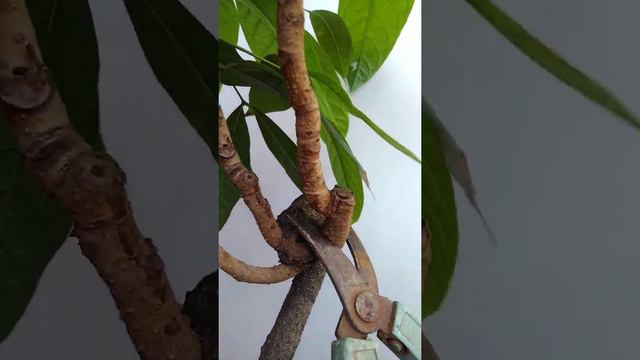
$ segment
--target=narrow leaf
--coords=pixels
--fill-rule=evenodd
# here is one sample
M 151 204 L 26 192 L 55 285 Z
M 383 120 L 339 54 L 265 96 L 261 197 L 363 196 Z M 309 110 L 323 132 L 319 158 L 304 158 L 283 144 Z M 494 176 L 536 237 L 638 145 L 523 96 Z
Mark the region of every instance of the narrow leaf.
M 432 120 L 436 129 L 442 148 L 446 164 L 457 183 L 462 187 L 468 200 L 480 218 L 490 239 L 495 246 L 497 246 L 497 241 L 491 228 L 485 218 L 476 198 L 476 192 L 471 175 L 466 156 L 453 137 L 437 116 L 435 112 L 428 102 L 424 98 L 423 102 L 424 110 Z
M 422 140 L 422 155 L 425 160 L 422 165 L 422 216 L 429 226 L 431 251 L 426 280 L 422 285 L 422 316 L 425 318 L 439 309 L 447 294 L 454 271 L 457 257 L 458 241 L 458 230 L 456 205 L 451 178 L 445 159 L 435 122 L 423 103 Z
M 217 42 L 213 36 L 178 0 L 125 0 L 126 7 L 147 60 L 158 80 L 165 89 L 193 127 L 208 146 L 213 157 L 217 159 L 217 128 L 214 120 L 217 116 L 217 106 L 218 76 L 213 64 L 218 60 L 217 49 Z
M 71 227 L 71 221 L 63 208 L 43 194 L 26 171 L 14 140 L 10 133 L 3 113 L 0 108 L 0 343 L 8 336 L 24 312 L 48 263 L 67 238 Z M 89 4 L 83 0 L 70 0 L 62 2 L 51 0 L 27 0 L 27 6 L 34 25 L 43 55 L 67 109 L 71 122 L 86 140 L 97 150 L 103 150 L 104 146 L 99 133 L 98 78 L 99 65 L 97 43 Z
M 227 65 L 233 63 L 238 63 L 244 61 L 244 60 L 238 53 L 235 47 L 231 44 L 223 40 L 220 40 L 218 46 L 219 51 L 218 64 L 223 65 Z
M 249 102 L 252 108 L 256 108 L 264 113 L 277 112 L 283 111 L 289 109 L 291 106 L 287 98 L 283 97 L 281 93 L 266 90 L 262 87 L 254 86 L 249 90 Z
M 319 44 L 329 57 L 335 68 L 343 77 L 347 77 L 353 51 L 351 36 L 347 27 L 341 17 L 334 13 L 326 10 L 316 10 L 310 12 L 310 19 Z
M 251 169 L 250 154 L 250 138 L 242 104 L 227 117 L 227 123 L 234 146 L 243 164 L 249 169 Z M 219 218 L 218 227 L 220 231 L 223 228 L 230 215 L 233 208 L 239 200 L 241 195 L 238 189 L 230 182 L 223 169 L 219 166 L 218 168 L 219 182 Z
M 379 127 L 365 114 L 356 107 L 351 101 L 348 94 L 345 91 L 339 84 L 328 77 L 322 74 L 315 72 L 310 72 L 310 76 L 327 87 L 330 90 L 344 103 L 350 113 L 363 121 L 384 140 L 392 146 L 410 158 L 420 163 L 420 159 L 411 151 L 392 137 Z
M 568 62 L 543 43 L 531 35 L 519 24 L 489 0 L 467 0 L 468 3 L 500 33 L 509 41 L 540 66 L 552 74 L 562 82 L 579 92 L 589 99 L 613 113 L 634 127 L 640 129 L 640 119 L 635 115 L 614 95 L 607 89 Z
M 415 0 L 395 0 L 391 1 L 379 0 L 340 0 L 338 13 L 346 24 L 352 39 L 353 47 L 353 54 L 347 79 L 351 90 L 355 90 L 371 78 L 384 62 L 390 53 L 406 22 Z
M 277 5 L 277 1 L 271 0 L 236 0 L 238 10 L 239 20 L 246 40 L 252 52 L 259 56 L 263 57 L 277 52 L 276 21 Z
M 281 74 L 267 65 L 252 61 L 243 61 L 236 63 L 232 63 L 225 65 L 218 65 L 221 82 L 226 85 L 254 87 L 258 87 L 276 96 L 280 97 L 279 101 L 283 102 L 288 100 L 288 93 Z
M 218 27 L 220 39 L 224 40 L 232 44 L 237 44 L 239 32 L 239 25 L 238 12 L 233 0 L 220 0 L 219 3 L 219 27 Z
M 297 165 L 296 145 L 280 128 L 275 122 L 266 115 L 257 109 L 252 109 L 255 114 L 261 132 L 267 146 L 293 182 L 302 191 L 302 187 Z
M 313 79 L 311 79 L 313 89 L 318 101 L 321 113 L 335 125 L 343 137 L 347 135 L 349 124 L 348 112 L 342 101 L 329 89 L 323 84 Z M 309 72 L 318 72 L 338 83 L 339 79 L 335 70 L 328 60 L 328 56 L 309 32 L 305 32 L 305 56 L 307 64 L 307 68 Z

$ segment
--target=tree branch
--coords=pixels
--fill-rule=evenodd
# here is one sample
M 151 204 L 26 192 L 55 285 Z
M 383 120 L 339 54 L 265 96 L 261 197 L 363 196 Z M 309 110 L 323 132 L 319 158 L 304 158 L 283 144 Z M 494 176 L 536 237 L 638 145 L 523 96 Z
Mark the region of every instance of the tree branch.
M 326 273 L 325 269 L 320 261 L 316 261 L 305 270 L 294 277 L 292 284 L 283 304 L 273 327 L 261 349 L 260 360 L 288 360 L 293 358 L 309 315 L 319 292 Z
M 311 86 L 306 66 L 304 51 L 304 17 L 302 0 L 278 0 L 277 30 L 278 40 L 278 55 L 282 65 L 281 69 L 287 84 L 289 97 L 296 115 L 297 157 L 303 188 L 303 192 L 308 201 L 316 211 L 325 214 L 330 200 L 330 194 L 325 182 L 319 156 L 321 146 L 320 139 L 321 120 L 318 103 Z
M 166 276 L 163 263 L 150 240 L 143 237 L 135 223 L 125 189 L 125 176 L 114 160 L 107 155 L 95 152 L 72 128 L 63 103 L 50 78 L 46 67 L 43 63 L 33 27 L 23 0 L 0 0 L 0 106 L 7 113 L 11 131 L 16 139 L 27 168 L 41 188 L 69 212 L 74 222 L 74 234 L 78 239 L 83 253 L 94 266 L 108 287 L 140 357 L 145 360 L 180 359 L 196 360 L 200 358 L 200 346 L 176 300 Z
M 297 266 L 283 264 L 279 264 L 271 267 L 259 267 L 247 264 L 237 259 L 230 254 L 221 246 L 219 246 L 219 264 L 221 269 L 238 281 L 259 284 L 270 284 L 282 282 L 290 278 L 299 273 L 302 268 Z
M 243 165 L 239 156 L 235 148 L 221 107 L 219 107 L 218 129 L 219 133 L 219 159 L 225 173 L 232 183 L 235 186 L 240 190 L 243 200 L 253 215 L 256 222 L 264 238 L 269 245 L 276 250 L 280 249 L 283 234 L 273 214 L 268 201 L 262 194 L 257 176 Z

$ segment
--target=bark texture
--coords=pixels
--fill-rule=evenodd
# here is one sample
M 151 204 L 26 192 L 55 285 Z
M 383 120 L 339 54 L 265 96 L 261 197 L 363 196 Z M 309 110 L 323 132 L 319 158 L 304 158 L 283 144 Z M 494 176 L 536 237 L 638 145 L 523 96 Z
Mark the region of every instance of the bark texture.
M 321 213 L 326 213 L 330 200 L 330 193 L 325 183 L 319 155 L 321 146 L 320 139 L 321 119 L 317 99 L 312 89 L 306 66 L 304 51 L 304 16 L 302 0 L 278 0 L 277 32 L 278 38 L 278 52 L 282 72 L 287 84 L 289 97 L 296 116 L 297 158 L 305 197 L 315 210 Z
M 309 315 L 320 289 L 326 273 L 325 269 L 320 261 L 316 261 L 304 271 L 294 277 L 291 287 L 284 301 L 275 323 L 264 344 L 261 349 L 260 360 L 289 360 L 293 358 Z
M 274 249 L 278 250 L 282 239 L 282 232 L 273 214 L 268 201 L 262 194 L 257 176 L 243 165 L 234 145 L 222 110 L 219 106 L 218 132 L 219 130 L 219 156 L 220 164 L 223 168 L 225 173 L 232 183 L 235 186 L 240 190 L 243 200 L 252 213 L 257 224 L 265 240 Z
M 350 231 L 352 218 L 355 202 L 355 200 L 352 192 L 345 188 L 336 187 L 331 192 L 331 199 L 328 214 L 322 226 L 323 233 L 327 238 L 335 244 L 341 247 L 345 244 L 347 238 Z
M 219 246 L 219 264 L 221 269 L 231 276 L 237 281 L 259 284 L 269 284 L 278 283 L 287 280 L 300 272 L 301 268 L 293 265 L 280 264 L 270 267 L 260 267 L 247 264 L 231 255 L 221 246 Z
M 191 328 L 197 333 L 201 346 L 201 360 L 211 360 L 218 359 L 218 272 L 217 270 L 202 279 L 192 291 L 187 292 L 183 308 L 183 313 L 191 320 Z
M 108 287 L 140 357 L 145 360 L 178 359 L 196 360 L 200 358 L 200 346 L 175 298 L 164 271 L 163 263 L 151 241 L 141 234 L 135 223 L 125 189 L 125 176 L 114 160 L 107 155 L 95 152 L 74 130 L 69 121 L 65 108 L 42 60 L 35 34 L 23 0 L 0 0 L 0 107 L 7 113 L 11 130 L 23 155 L 26 166 L 42 189 L 61 204 L 71 214 L 74 224 L 74 234 L 78 239 L 83 253 L 94 266 Z

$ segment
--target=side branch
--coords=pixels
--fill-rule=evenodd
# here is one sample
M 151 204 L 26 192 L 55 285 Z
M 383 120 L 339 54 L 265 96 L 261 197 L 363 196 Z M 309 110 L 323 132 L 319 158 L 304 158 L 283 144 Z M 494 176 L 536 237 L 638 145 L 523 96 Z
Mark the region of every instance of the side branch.
M 296 115 L 297 157 L 299 170 L 303 186 L 303 192 L 308 201 L 316 211 L 324 214 L 329 206 L 330 198 L 329 190 L 326 186 L 320 161 L 320 137 L 321 121 L 318 103 L 311 86 L 306 66 L 304 52 L 304 17 L 302 0 L 278 0 L 277 30 L 278 36 L 278 53 L 282 68 L 283 75 L 287 84 L 289 96 Z
M 84 254 L 94 266 L 109 289 L 136 349 L 143 360 L 178 359 L 196 360 L 200 358 L 200 346 L 175 298 L 165 273 L 163 263 L 150 240 L 143 237 L 135 224 L 125 188 L 125 176 L 114 160 L 105 154 L 96 153 L 72 128 L 63 103 L 50 78 L 46 67 L 43 63 L 33 27 L 23 0 L 0 0 L 0 111 L 6 111 L 11 131 L 16 139 L 28 170 L 41 188 L 69 212 L 74 222 L 74 233 Z
M 270 267 L 260 267 L 247 264 L 242 261 L 237 259 L 230 254 L 221 246 L 219 246 L 219 264 L 221 269 L 238 281 L 259 284 L 269 284 L 278 283 L 287 280 L 300 272 L 301 268 L 293 265 L 280 264 Z
M 266 198 L 262 195 L 257 176 L 243 165 L 240 158 L 235 149 L 222 109 L 219 106 L 218 132 L 219 130 L 219 156 L 220 164 L 223 168 L 225 173 L 230 180 L 240 191 L 243 199 L 253 216 L 264 238 L 269 245 L 276 250 L 280 249 L 283 235 L 282 231 L 273 214 L 270 206 Z

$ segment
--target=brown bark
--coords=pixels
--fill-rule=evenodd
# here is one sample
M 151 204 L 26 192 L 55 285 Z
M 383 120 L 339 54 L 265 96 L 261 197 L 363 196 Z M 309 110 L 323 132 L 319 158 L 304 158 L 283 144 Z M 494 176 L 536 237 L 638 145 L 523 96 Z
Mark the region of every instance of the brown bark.
M 287 84 L 289 97 L 296 116 L 297 156 L 299 170 L 302 182 L 304 195 L 316 211 L 325 214 L 330 201 L 330 193 L 325 183 L 319 155 L 320 151 L 320 137 L 321 121 L 318 103 L 311 86 L 306 66 L 304 51 L 304 17 L 302 0 L 279 0 L 277 21 L 278 51 L 282 72 Z
M 319 292 L 326 273 L 325 269 L 320 261 L 316 261 L 293 279 L 290 289 L 284 301 L 275 323 L 271 331 L 261 349 L 260 360 L 289 360 L 293 358 L 309 315 Z
M 74 223 L 74 235 L 78 238 L 81 249 L 109 288 L 129 334 L 141 358 L 147 360 L 185 359 L 195 360 L 200 358 L 200 348 L 196 337 L 189 327 L 174 296 L 164 271 L 163 263 L 150 240 L 143 237 L 135 223 L 125 189 L 125 177 L 118 165 L 108 155 L 95 152 L 72 128 L 60 97 L 43 63 L 33 28 L 23 0 L 0 0 L 0 101 L 2 109 L 7 113 L 11 130 L 24 157 L 25 165 L 42 189 L 61 204 L 70 214 Z
M 243 165 L 240 158 L 235 149 L 222 109 L 219 106 L 218 132 L 219 130 L 219 161 L 225 173 L 232 183 L 235 186 L 240 190 L 243 200 L 252 213 L 257 224 L 263 236 L 268 244 L 274 249 L 279 250 L 283 234 L 273 214 L 268 201 L 262 194 L 257 176 Z
M 187 292 L 182 311 L 190 320 L 192 329 L 197 333 L 201 347 L 201 360 L 213 360 L 218 359 L 218 272 L 217 270 L 202 279 L 192 291 Z
M 297 266 L 283 264 L 279 264 L 271 267 L 260 267 L 247 264 L 237 259 L 230 254 L 221 246 L 219 246 L 219 264 L 221 269 L 238 281 L 259 284 L 271 284 L 284 281 L 299 273 L 302 268 Z
M 345 243 L 351 228 L 351 223 L 355 202 L 352 192 L 345 188 L 336 187 L 331 193 L 331 199 L 327 217 L 322 227 L 323 232 L 326 237 L 335 244 L 342 247 Z

